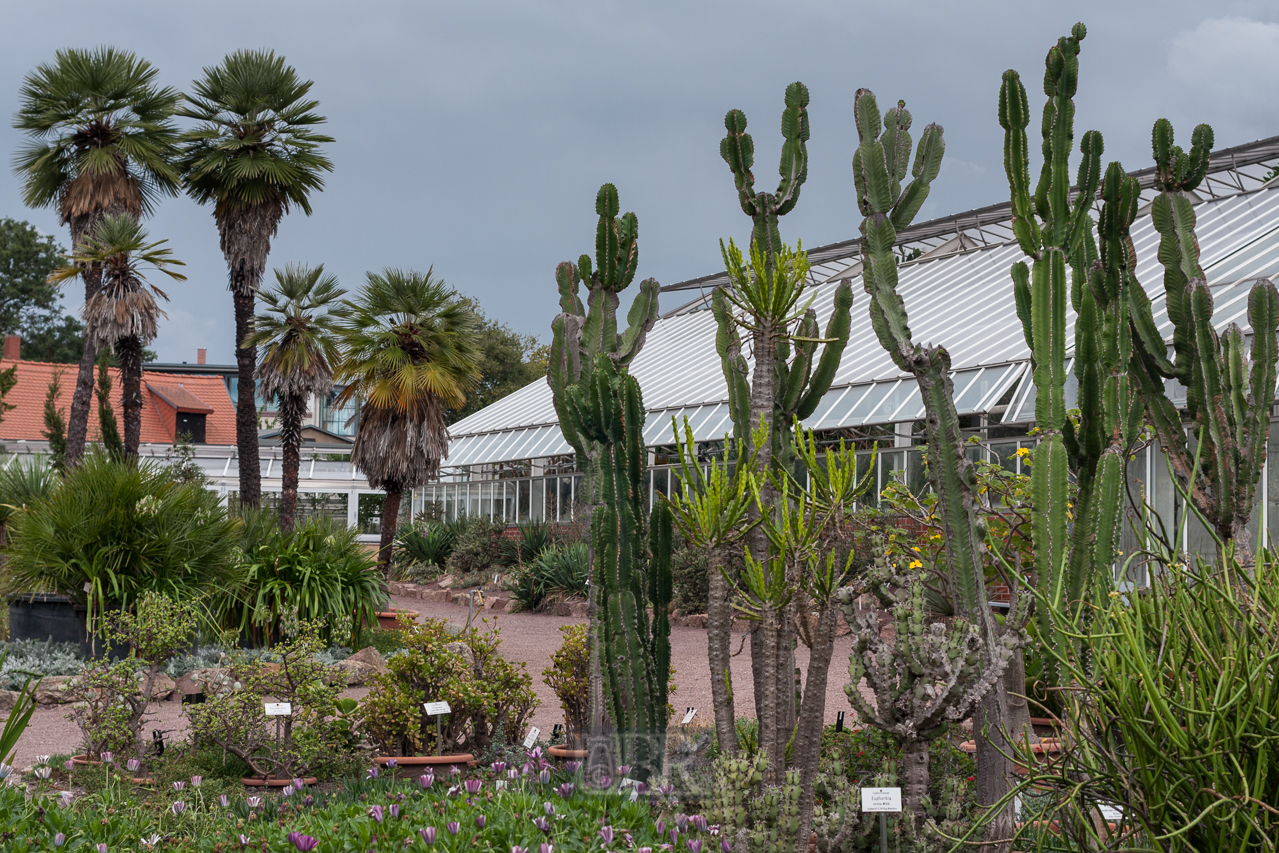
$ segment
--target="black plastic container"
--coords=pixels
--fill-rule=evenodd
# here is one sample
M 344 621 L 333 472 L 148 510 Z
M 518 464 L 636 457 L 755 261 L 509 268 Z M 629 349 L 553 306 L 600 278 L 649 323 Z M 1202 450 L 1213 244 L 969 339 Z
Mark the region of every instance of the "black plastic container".
M 91 643 L 87 635 L 87 608 L 63 595 L 44 593 L 29 593 L 9 596 L 10 636 L 12 640 L 36 640 L 78 644 L 84 657 L 100 657 L 107 653 L 105 640 L 99 636 Z M 119 650 L 112 649 L 111 658 L 118 658 L 123 656 Z

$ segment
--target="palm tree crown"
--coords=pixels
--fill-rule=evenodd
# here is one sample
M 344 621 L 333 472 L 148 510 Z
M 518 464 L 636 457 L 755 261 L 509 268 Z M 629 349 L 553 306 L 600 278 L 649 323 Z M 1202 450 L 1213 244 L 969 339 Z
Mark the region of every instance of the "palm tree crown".
M 254 333 L 245 341 L 245 345 L 259 347 L 258 377 L 260 393 L 266 398 L 324 393 L 332 387 L 333 371 L 338 359 L 336 315 L 330 311 L 347 291 L 339 287 L 335 276 L 324 273 L 323 264 L 313 268 L 291 264 L 276 272 L 276 287 L 259 294 L 266 310 L 256 316 Z
M 77 219 L 110 211 L 138 216 L 151 210 L 158 197 L 175 193 L 179 185 L 179 175 L 173 164 L 178 132 L 171 119 L 181 97 L 175 89 L 156 85 L 157 68 L 130 52 L 106 46 L 92 50 L 69 49 L 58 51 L 54 63 L 41 64 L 25 78 L 19 94 L 20 107 L 14 118 L 14 127 L 27 132 L 32 140 L 14 156 L 14 170 L 23 180 L 23 201 L 30 207 L 57 206 L 62 222 L 74 225 Z
M 166 293 L 145 280 L 142 269 L 148 265 L 176 280 L 185 281 L 186 276 L 168 267 L 185 265 L 174 257 L 162 240 L 149 243 L 146 229 L 128 215 L 112 214 L 104 217 L 89 237 L 71 256 L 72 263 L 55 271 L 50 277 L 50 284 L 74 279 L 85 265 L 99 265 L 102 271 L 101 286 L 84 306 L 83 313 L 86 324 L 86 334 L 98 346 L 109 346 L 128 337 L 137 337 L 144 346 L 154 340 L 158 332 L 158 317 L 164 313 L 158 306 L 155 296 L 168 300 Z
M 283 214 L 292 203 L 310 215 L 309 192 L 323 189 L 322 172 L 332 171 L 332 162 L 320 152 L 319 146 L 334 140 L 313 130 L 327 120 L 314 112 L 319 101 L 307 98 L 313 82 L 301 80 L 294 69 L 272 51 L 240 51 L 228 55 L 220 66 L 204 68 L 204 78 L 194 83 L 194 95 L 186 95 L 187 105 L 179 113 L 200 123 L 185 136 L 186 143 L 181 163 L 190 195 L 199 203 L 215 203 L 215 216 L 227 209 L 268 205 Z
M 357 399 L 362 402 L 361 421 L 351 461 L 362 469 L 374 487 L 412 488 L 437 475 L 440 461 L 447 455 L 446 407 L 463 404 L 466 392 L 478 382 L 477 318 L 456 292 L 428 273 L 388 269 L 379 274 L 369 273 L 366 287 L 348 307 L 342 321 L 343 359 L 334 379 L 347 385 L 339 400 Z

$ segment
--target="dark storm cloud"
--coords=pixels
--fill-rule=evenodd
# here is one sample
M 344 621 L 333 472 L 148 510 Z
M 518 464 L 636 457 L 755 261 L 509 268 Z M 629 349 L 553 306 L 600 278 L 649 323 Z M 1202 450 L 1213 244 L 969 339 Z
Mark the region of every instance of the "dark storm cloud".
M 849 163 L 856 140 L 850 112 L 855 89 L 870 86 L 885 103 L 904 97 L 918 124 L 935 121 L 946 127 L 947 157 L 923 218 L 968 209 L 1006 198 L 995 106 L 1001 71 L 1019 68 L 1036 103 L 1044 51 L 1079 18 L 1087 23 L 1076 127 L 1103 130 L 1109 158 L 1135 169 L 1149 164 L 1148 133 L 1154 119 L 1165 114 L 1185 137 L 1200 120 L 1214 124 L 1219 147 L 1278 134 L 1279 11 L 1274 3 L 876 3 L 456 3 L 177 2 L 46 3 L 7 4 L 0 54 L 0 112 L 12 116 L 22 76 L 61 47 L 111 44 L 136 51 L 158 65 L 166 83 L 180 88 L 236 47 L 272 47 L 317 83 L 313 91 L 329 120 L 335 170 L 309 219 L 297 212 L 285 218 L 268 263 L 323 262 L 353 289 L 369 268 L 427 267 L 481 302 L 490 315 L 545 339 L 555 304 L 553 265 L 592 249 L 594 192 L 604 180 L 618 184 L 624 209 L 636 211 L 641 225 L 641 274 L 668 283 L 716 271 L 719 237 L 746 238 L 748 227 L 717 149 L 725 110 L 742 108 L 755 138 L 757 187 L 775 184 L 782 94 L 786 83 L 801 79 L 812 89 L 809 179 L 795 212 L 783 219 L 783 236 L 813 246 L 855 236 L 857 222 Z M 213 361 L 232 362 L 232 314 L 214 225 L 208 210 L 178 198 L 164 203 L 149 225 L 189 265 L 190 283 L 170 289 L 173 301 L 156 347 L 163 360 L 193 360 L 195 347 L 207 346 Z M 51 212 L 23 209 L 17 183 L 6 168 L 0 175 L 0 214 L 28 219 L 66 241 Z M 7 160 L 22 138 L 5 123 L 0 141 Z

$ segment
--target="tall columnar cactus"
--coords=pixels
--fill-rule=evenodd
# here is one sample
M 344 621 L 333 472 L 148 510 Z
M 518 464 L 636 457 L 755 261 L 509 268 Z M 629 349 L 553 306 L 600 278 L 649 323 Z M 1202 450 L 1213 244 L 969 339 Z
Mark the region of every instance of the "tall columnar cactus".
M 593 622 L 599 644 L 604 698 L 617 733 L 616 743 L 621 761 L 636 767 L 638 772 L 660 772 L 664 755 L 670 656 L 668 611 L 672 585 L 670 563 L 673 534 L 671 511 L 665 503 L 659 503 L 646 520 L 645 482 L 647 453 L 642 436 L 645 414 L 638 381 L 622 372 L 608 354 L 599 354 L 585 382 L 568 390 L 565 416 L 575 432 L 603 449 L 600 465 L 603 504 L 592 513 L 591 537 L 595 560 L 594 574 L 600 610 Z
M 730 283 L 714 292 L 711 305 L 717 324 L 717 345 L 727 386 L 735 439 L 749 448 L 762 424 L 765 440 L 752 449 L 763 473 L 795 465 L 791 428 L 796 418 L 805 419 L 813 413 L 832 383 L 849 336 L 852 290 L 846 282 L 837 287 L 824 336 L 820 336 L 816 312 L 803 303 L 808 275 L 807 259 L 801 250 L 792 251 L 782 243 L 777 220 L 794 208 L 807 174 L 808 88 L 797 82 L 787 87 L 781 127 L 784 140 L 780 168 L 781 180 L 775 193 L 755 191 L 753 171 L 754 144 L 741 111 L 731 110 L 725 118 L 726 135 L 721 144 L 721 155 L 731 169 L 742 209 L 754 221 L 748 263 L 734 243 L 722 248 Z M 778 634 L 766 640 L 760 629 L 751 633 L 751 651 L 756 708 L 763 704 L 766 685 L 772 681 L 784 703 L 777 721 L 782 742 L 789 740 L 795 724 L 797 683 L 793 662 L 795 605 L 778 624 Z M 774 673 L 763 672 L 764 645 L 785 649 L 786 660 Z M 748 545 L 757 562 L 767 560 L 768 545 L 759 529 L 750 532 Z M 730 643 L 726 630 L 707 631 L 713 659 Z M 749 378 L 739 329 L 749 329 L 754 365 Z M 774 507 L 776 498 L 765 479 L 764 507 Z M 780 782 L 784 768 L 775 765 L 768 770 L 771 782 Z M 719 694 L 725 691 L 718 672 L 713 680 Z M 721 744 L 721 748 L 735 750 L 735 744 Z
M 1189 153 L 1173 144 L 1173 128 L 1165 118 L 1154 125 L 1153 144 L 1158 194 L 1152 205 L 1152 218 L 1161 238 L 1158 255 L 1163 266 L 1167 311 L 1173 326 L 1174 360 L 1170 361 L 1152 320 L 1144 292 L 1134 285 L 1138 357 L 1133 366 L 1150 418 L 1176 478 L 1223 542 L 1235 542 L 1241 560 L 1250 561 L 1250 535 L 1247 529 L 1256 487 L 1266 459 L 1270 412 L 1275 398 L 1279 293 L 1268 279 L 1257 280 L 1249 293 L 1248 318 L 1252 333 L 1250 352 L 1243 331 L 1232 322 L 1219 338 L 1212 325 L 1213 300 L 1199 261 L 1199 249 L 1194 230 L 1196 218 L 1189 195 L 1205 177 L 1213 141 L 1211 128 L 1202 124 L 1195 128 Z M 1186 409 L 1193 426 L 1193 440 L 1188 439 L 1178 411 L 1165 392 L 1164 379 L 1176 379 L 1186 390 Z
M 605 183 L 597 193 L 596 210 L 598 217 L 594 267 L 589 256 L 582 254 L 576 266 L 570 262 L 559 263 L 556 274 L 562 312 L 552 322 L 553 337 L 547 377 L 563 434 L 576 453 L 578 469 L 584 476 L 585 505 L 600 504 L 602 483 L 597 468 L 604 449 L 579 433 L 566 415 L 568 392 L 573 386 L 584 388 L 597 357 L 604 354 L 623 372 L 642 348 L 647 334 L 657 319 L 660 285 L 653 279 L 644 280 L 627 316 L 627 328 L 619 332 L 617 318 L 620 292 L 634 281 L 638 260 L 638 223 L 633 212 L 618 217 L 620 207 L 616 187 Z M 586 302 L 579 295 L 579 284 L 586 288 Z

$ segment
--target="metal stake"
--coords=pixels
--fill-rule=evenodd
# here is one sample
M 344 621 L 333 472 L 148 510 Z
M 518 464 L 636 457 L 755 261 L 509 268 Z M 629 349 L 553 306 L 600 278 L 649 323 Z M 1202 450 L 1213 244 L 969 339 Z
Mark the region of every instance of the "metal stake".
M 888 840 L 886 814 L 882 812 L 879 815 L 879 822 L 881 846 L 881 853 L 888 853 Z

